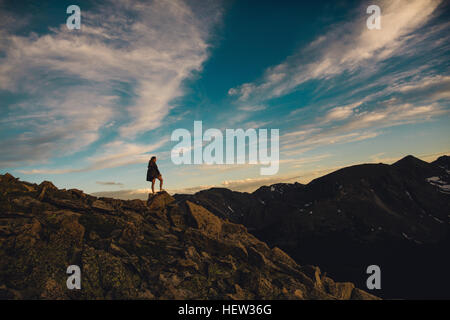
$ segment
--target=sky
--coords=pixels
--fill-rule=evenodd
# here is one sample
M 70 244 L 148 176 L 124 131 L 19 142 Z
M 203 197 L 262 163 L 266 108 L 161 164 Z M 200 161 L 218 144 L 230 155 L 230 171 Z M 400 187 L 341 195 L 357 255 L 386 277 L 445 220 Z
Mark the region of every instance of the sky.
M 263 185 L 284 182 L 304 183 L 342 167 L 363 163 L 392 163 L 410 153 L 428 162 L 450 152 L 450 4 L 443 0 L 338 1 L 231 1 L 141 1 L 125 0 L 103 1 L 0 1 L 0 173 L 9 172 L 22 180 L 39 183 L 47 179 L 60 188 L 76 188 L 95 195 L 130 199 L 147 197 L 150 185 L 146 180 L 147 161 L 154 154 L 164 179 L 164 188 L 171 193 L 191 193 L 213 186 L 250 192 Z M 178 142 L 170 140 L 172 132 L 180 127 L 193 132 L 194 121 L 202 121 L 204 129 L 279 129 L 279 171 L 274 175 L 262 177 L 259 164 L 173 164 L 170 152 Z M 81 11 L 81 29 L 67 29 L 67 6 L 77 4 Z M 380 29 L 369 29 L 367 7 L 375 4 L 381 8 Z

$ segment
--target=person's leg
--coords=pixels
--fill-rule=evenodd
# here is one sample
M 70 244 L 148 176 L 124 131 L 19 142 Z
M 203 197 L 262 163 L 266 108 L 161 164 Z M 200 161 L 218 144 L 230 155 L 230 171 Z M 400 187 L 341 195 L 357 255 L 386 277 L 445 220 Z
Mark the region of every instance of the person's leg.
M 164 190 L 162 189 L 163 185 L 163 179 L 161 175 L 159 176 L 158 177 L 158 178 L 160 182 L 160 191 Z
M 152 181 L 152 193 L 154 194 L 155 193 L 154 188 L 155 182 L 155 178 L 153 178 Z

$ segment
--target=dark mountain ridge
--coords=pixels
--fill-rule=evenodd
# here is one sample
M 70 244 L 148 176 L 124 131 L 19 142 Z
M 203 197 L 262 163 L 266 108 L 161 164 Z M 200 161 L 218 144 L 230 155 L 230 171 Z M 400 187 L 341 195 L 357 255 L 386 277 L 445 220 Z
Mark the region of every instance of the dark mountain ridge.
M 448 170 L 450 170 L 450 156 L 445 155 L 440 157 L 437 159 L 431 163 L 441 168 Z
M 362 164 L 341 169 L 314 180 L 307 184 L 279 184 L 262 187 L 252 193 L 240 193 L 218 188 L 201 191 L 193 195 L 174 195 L 179 202 L 189 200 L 203 206 L 216 215 L 245 225 L 251 233 L 272 246 L 278 246 L 292 256 L 298 263 L 318 264 L 325 268 L 337 279 L 349 279 L 363 287 L 365 268 L 371 264 L 378 264 L 383 272 L 384 285 L 379 295 L 389 298 L 450 298 L 449 284 L 450 278 L 446 270 L 450 270 L 449 251 L 450 200 L 448 156 L 442 157 L 432 163 L 428 163 L 412 156 L 408 156 L 391 165 L 381 164 Z

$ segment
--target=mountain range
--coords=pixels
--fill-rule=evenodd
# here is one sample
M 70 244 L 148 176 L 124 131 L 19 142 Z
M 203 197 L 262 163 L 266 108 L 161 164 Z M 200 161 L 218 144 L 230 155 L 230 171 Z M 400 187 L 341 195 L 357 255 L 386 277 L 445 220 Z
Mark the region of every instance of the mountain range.
M 283 183 L 262 187 L 252 193 L 237 192 L 222 188 L 204 190 L 192 195 L 178 194 L 174 196 L 179 204 L 189 201 L 202 206 L 219 217 L 246 226 L 249 232 L 272 247 L 279 247 L 291 256 L 297 263 L 319 265 L 334 279 L 354 282 L 358 287 L 365 287 L 366 269 L 369 265 L 379 265 L 382 276 L 382 287 L 376 294 L 385 298 L 450 298 L 450 275 L 449 238 L 450 216 L 450 156 L 443 156 L 433 162 L 428 163 L 412 156 L 408 156 L 391 165 L 383 164 L 362 164 L 344 168 L 314 180 L 305 185 L 298 183 L 289 184 Z

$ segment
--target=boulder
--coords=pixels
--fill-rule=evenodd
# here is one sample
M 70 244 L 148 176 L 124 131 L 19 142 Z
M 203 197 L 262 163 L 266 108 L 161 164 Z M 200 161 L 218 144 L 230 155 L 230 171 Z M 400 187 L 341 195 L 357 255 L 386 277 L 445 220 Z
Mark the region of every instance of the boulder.
M 194 227 L 203 231 L 210 235 L 215 237 L 219 237 L 221 233 L 222 229 L 222 224 L 223 224 L 222 220 L 214 215 L 204 208 L 193 203 L 187 200 L 186 204 Z
M 109 213 L 114 211 L 115 209 L 109 204 L 101 200 L 96 200 L 92 203 L 91 207 L 100 211 L 107 212 Z
M 158 192 L 154 194 L 150 193 L 148 197 L 147 204 L 148 208 L 152 210 L 160 210 L 164 209 L 168 205 L 174 202 L 176 200 L 165 191 L 161 191 L 163 192 Z

